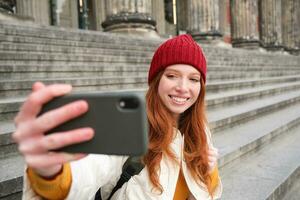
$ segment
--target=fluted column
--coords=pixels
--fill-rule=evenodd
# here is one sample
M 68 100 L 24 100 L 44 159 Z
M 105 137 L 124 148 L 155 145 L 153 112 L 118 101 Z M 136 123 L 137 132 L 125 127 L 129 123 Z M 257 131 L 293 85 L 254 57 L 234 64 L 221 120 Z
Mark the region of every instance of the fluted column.
M 223 37 L 223 41 L 231 44 L 231 19 L 230 4 L 230 0 L 219 0 L 219 10 L 220 14 L 219 18 L 220 22 L 220 32 L 222 33 Z
M 27 17 L 31 17 L 34 21 L 35 22 L 44 25 L 50 25 L 50 14 L 49 9 L 50 11 L 50 5 L 48 0 L 16 0 L 16 10 L 17 14 L 23 16 Z
M 93 0 L 93 5 L 95 5 L 95 10 L 96 10 L 95 14 L 96 26 L 96 30 L 102 31 L 103 29 L 101 25 L 103 21 L 104 23 L 105 17 L 106 16 L 105 13 L 106 13 L 105 6 L 105 1 L 103 0 Z
M 158 36 L 155 30 L 156 23 L 151 14 L 152 5 L 150 0 L 105 0 L 106 8 L 106 20 L 102 24 L 104 31 L 132 34 L 137 35 L 154 37 L 158 37 Z
M 157 32 L 160 34 L 165 34 L 166 32 L 165 30 L 166 26 L 164 5 L 164 1 L 160 0 L 152 0 L 152 14 L 153 18 L 156 22 Z
M 220 33 L 219 24 L 219 0 L 188 0 L 187 9 L 188 20 L 188 24 L 187 31 L 193 36 L 195 40 L 208 41 L 219 38 L 223 35 Z
M 298 53 L 299 55 L 300 43 L 300 4 L 299 0 L 284 0 L 282 6 L 283 6 L 282 13 L 282 18 L 283 38 L 283 43 L 284 49 L 292 53 Z
M 259 43 L 258 20 L 258 4 L 257 0 L 231 0 L 231 6 L 232 28 L 232 44 L 234 47 L 251 48 L 255 48 L 259 47 Z
M 281 7 L 282 0 L 260 0 L 260 36 L 261 42 L 263 47 L 269 50 L 280 50 L 283 48 L 282 43 L 282 17 L 281 19 L 282 13 L 282 5 Z

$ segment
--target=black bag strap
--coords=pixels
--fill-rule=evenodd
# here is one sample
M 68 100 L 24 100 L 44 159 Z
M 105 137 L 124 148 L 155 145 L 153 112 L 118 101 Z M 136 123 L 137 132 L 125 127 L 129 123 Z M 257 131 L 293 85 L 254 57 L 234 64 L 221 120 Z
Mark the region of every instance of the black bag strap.
M 140 157 L 128 157 L 128 158 L 125 162 L 122 168 L 122 173 L 115 187 L 114 187 L 107 200 L 110 200 L 114 193 L 123 186 L 123 184 L 129 181 L 131 177 L 137 174 L 139 174 L 144 167 L 144 164 L 142 164 L 141 159 Z M 95 199 L 96 200 L 102 200 L 101 195 L 101 188 L 99 188 L 96 194 Z

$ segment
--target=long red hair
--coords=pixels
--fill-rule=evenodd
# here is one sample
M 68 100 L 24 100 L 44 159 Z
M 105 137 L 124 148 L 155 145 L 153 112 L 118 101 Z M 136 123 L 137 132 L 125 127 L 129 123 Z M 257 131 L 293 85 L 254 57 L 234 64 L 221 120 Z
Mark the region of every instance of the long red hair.
M 158 94 L 158 86 L 164 71 L 160 71 L 150 84 L 146 96 L 147 112 L 149 127 L 149 144 L 148 151 L 143 158 L 143 161 L 146 166 L 149 173 L 149 177 L 155 189 L 163 193 L 163 189 L 159 181 L 160 166 L 160 162 L 164 153 L 172 160 L 174 161 L 174 164 L 179 164 L 179 162 L 170 148 L 170 143 L 172 142 L 174 134 L 174 127 L 178 128 L 184 136 L 185 140 L 184 151 L 184 155 L 187 166 L 193 176 L 198 183 L 202 182 L 206 185 L 210 195 L 212 195 L 211 180 L 209 173 L 208 156 L 208 143 L 206 135 L 206 127 L 208 124 L 205 109 L 205 85 L 202 77 L 200 82 L 201 86 L 201 90 L 199 96 L 194 104 L 180 116 L 179 122 L 174 121 L 174 117 L 161 100 Z

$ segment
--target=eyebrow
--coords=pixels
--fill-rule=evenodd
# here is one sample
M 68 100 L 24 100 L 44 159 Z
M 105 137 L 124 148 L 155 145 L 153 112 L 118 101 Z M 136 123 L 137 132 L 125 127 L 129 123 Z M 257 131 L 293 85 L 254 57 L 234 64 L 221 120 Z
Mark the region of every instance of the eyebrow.
M 166 69 L 165 72 L 172 72 L 181 73 L 177 70 L 173 69 Z M 196 72 L 189 75 L 196 75 L 201 77 L 201 73 L 200 72 Z

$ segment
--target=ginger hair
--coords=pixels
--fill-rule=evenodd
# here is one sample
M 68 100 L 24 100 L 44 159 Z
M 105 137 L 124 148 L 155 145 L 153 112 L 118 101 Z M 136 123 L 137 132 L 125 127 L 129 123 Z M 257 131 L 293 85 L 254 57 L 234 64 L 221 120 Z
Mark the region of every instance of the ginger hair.
M 179 164 L 179 162 L 170 148 L 170 145 L 174 136 L 174 127 L 178 128 L 184 136 L 185 143 L 184 144 L 184 155 L 187 166 L 190 172 L 198 183 L 202 182 L 206 185 L 208 192 L 212 197 L 212 191 L 211 180 L 209 172 L 208 157 L 208 142 L 206 134 L 206 130 L 208 125 L 205 108 L 205 85 L 202 76 L 200 81 L 201 87 L 200 93 L 195 103 L 181 115 L 178 124 L 174 119 L 171 113 L 164 104 L 158 94 L 158 87 L 160 79 L 163 75 L 163 71 L 160 71 L 150 84 L 146 96 L 146 105 L 149 128 L 148 132 L 149 134 L 149 144 L 147 154 L 143 157 L 143 161 L 147 168 L 150 180 L 155 189 L 162 193 L 163 189 L 159 181 L 160 164 L 163 154 L 169 157 L 175 164 Z

